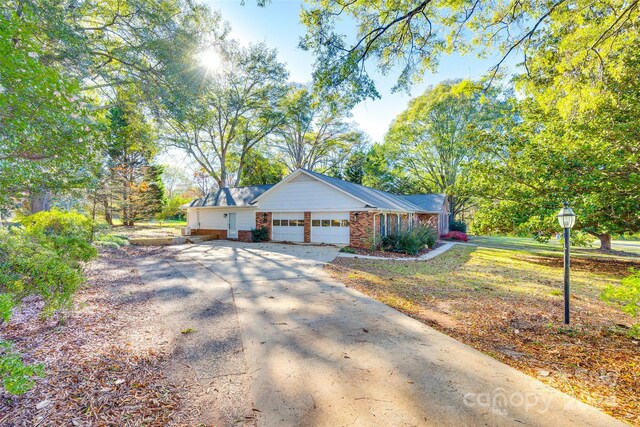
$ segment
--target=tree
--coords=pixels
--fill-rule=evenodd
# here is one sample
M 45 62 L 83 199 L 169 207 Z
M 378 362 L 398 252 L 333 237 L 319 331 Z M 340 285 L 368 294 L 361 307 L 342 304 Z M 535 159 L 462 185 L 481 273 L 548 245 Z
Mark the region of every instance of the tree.
M 282 123 L 283 117 L 278 106 L 285 92 L 285 82 L 288 74 L 283 64 L 278 62 L 276 52 L 261 44 L 254 44 L 246 48 L 232 44 L 222 52 L 225 62 L 222 70 L 204 75 L 199 82 L 185 82 L 182 75 L 173 76 L 174 80 L 184 80 L 174 86 L 176 90 L 166 94 L 163 116 L 168 131 L 167 143 L 184 150 L 216 181 L 219 187 L 236 186 L 241 182 L 248 155 L 253 148 Z M 185 88 L 189 96 L 184 96 Z
M 469 165 L 478 155 L 470 141 L 474 133 L 490 127 L 496 117 L 500 104 L 497 98 L 498 90 L 484 91 L 479 84 L 469 81 L 446 81 L 430 89 L 410 102 L 408 108 L 396 118 L 385 138 L 387 160 L 391 173 L 405 177 L 407 181 L 412 183 L 411 188 L 405 188 L 403 192 L 428 193 L 446 193 L 449 203 L 449 208 L 453 218 L 465 211 L 469 206 L 473 193 L 470 183 Z
M 58 66 L 48 65 L 47 52 L 41 41 L 38 17 L 32 8 L 26 5 L 19 10 L 4 10 L 0 15 L 0 104 L 0 205 L 6 206 L 14 196 L 20 197 L 27 192 L 34 194 L 43 193 L 43 189 L 52 190 L 78 185 L 86 180 L 93 158 L 91 143 L 94 138 L 94 127 L 77 79 L 66 76 Z M 34 196 L 31 210 L 35 211 L 49 207 L 47 203 L 37 206 L 39 201 Z
M 184 193 L 193 185 L 187 173 L 183 168 L 167 165 L 163 167 L 162 179 L 167 199 L 171 199 Z
M 489 72 L 490 80 L 499 75 L 505 60 L 517 52 L 522 53 L 524 69 L 531 69 L 530 62 L 540 45 L 553 46 L 556 53 L 554 67 L 565 70 L 585 70 L 596 71 L 617 61 L 617 53 L 629 46 L 625 32 L 636 31 L 640 11 L 638 0 L 627 1 L 617 0 L 595 3 L 585 0 L 533 1 L 507 0 L 495 2 L 463 1 L 459 0 L 440 2 L 428 0 L 413 2 L 391 2 L 379 0 L 342 1 L 334 0 L 322 0 L 318 2 L 308 2 L 301 14 L 301 21 L 307 28 L 307 33 L 300 43 L 302 47 L 313 52 L 316 56 L 314 79 L 317 86 L 338 90 L 342 96 L 355 102 L 367 97 L 375 98 L 379 95 L 366 67 L 367 61 L 373 61 L 380 73 L 386 74 L 399 72 L 395 89 L 404 89 L 421 79 L 425 71 L 433 71 L 437 66 L 440 55 L 455 51 L 462 54 L 474 52 L 483 57 L 498 51 L 501 57 Z M 341 34 L 343 20 L 353 22 L 357 31 L 355 35 Z M 561 78 L 554 83 L 563 83 Z
M 576 229 L 585 231 L 599 238 L 602 250 L 611 250 L 611 234 L 640 231 L 640 197 L 637 191 L 640 177 L 640 55 L 637 48 L 622 53 L 622 68 L 603 76 L 603 85 L 593 87 L 599 94 L 596 99 L 587 98 L 570 110 L 559 104 L 550 104 L 545 92 L 539 92 L 521 101 L 512 101 L 519 114 L 497 122 L 495 128 L 477 141 L 487 154 L 484 162 L 479 162 L 474 180 L 478 193 L 486 198 L 474 220 L 474 229 L 480 231 L 518 231 L 547 236 L 558 229 L 554 218 L 563 200 L 568 200 L 578 215 Z
M 136 109 L 134 100 L 130 98 L 129 94 L 121 93 L 118 101 L 115 106 L 110 109 L 108 114 L 109 124 L 109 130 L 107 134 L 107 165 L 109 172 L 109 187 L 111 191 L 110 199 L 115 201 L 120 207 L 123 225 L 132 226 L 136 220 L 147 217 L 159 210 L 158 205 L 164 196 L 160 179 L 162 170 L 149 164 L 156 150 L 155 136 L 152 128 L 143 114 Z M 110 213 L 111 208 L 105 210 Z
M 96 170 L 92 162 L 100 150 L 96 124 L 104 120 L 104 112 L 116 95 L 118 87 L 134 87 L 142 91 L 148 101 L 157 96 L 157 89 L 178 57 L 186 55 L 202 42 L 204 35 L 224 37 L 229 27 L 220 24 L 220 15 L 210 13 L 207 8 L 180 0 L 116 0 L 73 2 L 46 0 L 5 0 L 0 15 L 0 143 L 0 196 L 5 204 L 11 196 L 22 197 L 26 189 L 30 194 L 32 211 L 48 209 L 52 191 L 60 191 L 86 184 Z
M 360 144 L 363 138 L 361 133 L 347 120 L 350 116 L 350 111 L 343 105 L 329 101 L 312 93 L 307 87 L 300 85 L 291 85 L 283 104 L 285 117 L 281 124 L 275 131 L 274 145 L 281 155 L 287 169 L 291 172 L 301 168 L 326 172 L 342 163 L 353 148 Z
M 346 161 L 344 172 L 344 179 L 351 182 L 357 183 L 362 185 L 365 174 L 365 167 L 367 159 L 367 151 L 360 149 L 359 150 L 353 151 L 348 157 Z
M 252 150 L 247 156 L 245 170 L 240 183 L 242 185 L 257 185 L 274 184 L 282 180 L 285 171 L 281 161 L 276 158 L 269 158 L 261 154 L 262 150 Z

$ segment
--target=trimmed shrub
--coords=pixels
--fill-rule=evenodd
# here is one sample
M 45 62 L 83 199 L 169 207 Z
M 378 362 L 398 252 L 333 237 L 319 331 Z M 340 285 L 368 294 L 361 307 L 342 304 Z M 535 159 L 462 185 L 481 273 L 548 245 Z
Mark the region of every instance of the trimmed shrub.
M 459 241 L 468 242 L 468 238 L 467 234 L 459 231 L 450 231 L 450 232 L 442 236 L 444 239 L 451 240 L 455 240 Z
M 100 246 L 104 247 L 119 248 L 123 246 L 129 245 L 129 242 L 127 238 L 119 235 L 109 234 L 104 235 L 100 235 L 94 242 L 94 244 Z
M 382 249 L 395 252 L 405 253 L 411 255 L 416 255 L 421 250 L 426 247 L 432 248 L 436 243 L 438 234 L 436 230 L 430 227 L 421 224 L 410 230 L 389 235 L 382 238 Z
M 254 242 L 263 242 L 268 241 L 269 237 L 269 229 L 266 227 L 263 227 L 259 228 L 252 228 L 251 231 L 251 240 Z
M 463 221 L 456 221 L 454 220 L 449 223 L 449 231 L 456 231 L 464 233 L 468 232 L 467 231 L 467 224 Z

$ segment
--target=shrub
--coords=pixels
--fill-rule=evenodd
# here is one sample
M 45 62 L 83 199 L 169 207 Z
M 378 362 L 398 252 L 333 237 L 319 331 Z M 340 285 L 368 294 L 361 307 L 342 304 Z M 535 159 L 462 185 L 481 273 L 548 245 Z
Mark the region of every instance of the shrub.
M 464 233 L 468 232 L 467 231 L 467 225 L 464 221 L 460 221 L 452 220 L 449 225 L 449 231 L 456 231 Z
M 268 241 L 269 237 L 269 229 L 266 227 L 263 227 L 259 228 L 252 228 L 251 231 L 251 240 L 254 242 L 261 242 Z
M 605 288 L 600 297 L 605 301 L 617 304 L 621 306 L 624 312 L 634 317 L 640 316 L 640 270 L 631 269 L 631 275 L 623 279 L 621 285 L 616 287 L 610 285 Z M 640 338 L 640 323 L 634 325 L 630 331 L 630 335 L 636 338 Z
M 104 235 L 100 235 L 94 242 L 96 245 L 106 247 L 119 248 L 125 246 L 129 244 L 129 242 L 127 238 L 123 236 L 111 234 Z
M 21 219 L 22 227 L 0 228 L 0 323 L 9 321 L 15 307 L 19 306 L 26 296 L 35 295 L 41 297 L 44 302 L 43 315 L 50 315 L 59 310 L 71 307 L 73 295 L 84 282 L 80 261 L 87 261 L 96 256 L 97 251 L 90 241 L 92 232 L 92 222 L 81 214 L 52 211 L 39 213 Z M 33 386 L 32 377 L 42 375 L 42 367 L 25 365 L 19 355 L 8 342 L 0 341 L 0 380 L 4 389 L 11 394 L 22 394 Z
M 58 253 L 67 257 L 74 261 L 88 261 L 96 256 L 97 252 L 91 243 L 93 230 L 93 223 L 89 218 L 81 214 L 73 212 L 63 212 L 55 209 L 50 211 L 40 212 L 20 219 L 20 222 L 25 228 L 28 233 L 39 238 L 41 244 L 52 249 Z
M 461 241 L 466 242 L 468 241 L 468 238 L 467 234 L 459 231 L 450 231 L 450 232 L 442 236 L 444 239 Z
M 430 227 L 421 224 L 410 230 L 401 232 L 386 236 L 381 239 L 383 249 L 396 252 L 400 252 L 412 255 L 416 255 L 421 250 L 426 247 L 432 248 L 437 240 L 437 234 L 436 230 Z
M 345 253 L 355 254 L 356 252 L 357 251 L 353 248 L 349 247 L 344 247 L 340 249 L 340 252 Z

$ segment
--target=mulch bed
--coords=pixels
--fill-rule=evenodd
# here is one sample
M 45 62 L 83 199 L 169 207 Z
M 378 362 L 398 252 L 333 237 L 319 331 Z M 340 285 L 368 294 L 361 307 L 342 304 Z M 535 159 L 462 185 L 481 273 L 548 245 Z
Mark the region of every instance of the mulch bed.
M 368 249 L 360 248 L 349 248 L 356 252 L 354 253 L 357 255 L 375 256 L 385 258 L 392 258 L 396 259 L 407 258 L 414 258 L 419 257 L 430 252 L 434 250 L 443 244 L 443 242 L 437 242 L 433 248 L 426 248 L 422 250 L 415 255 L 411 255 L 403 253 L 397 252 L 386 251 L 378 250 L 373 251 Z
M 14 342 L 27 363 L 42 363 L 45 367 L 45 377 L 37 380 L 34 388 L 21 396 L 11 396 L 0 390 L 0 426 L 116 425 L 121 426 L 158 426 L 170 424 L 173 414 L 181 406 L 181 395 L 178 388 L 167 381 L 162 372 L 161 363 L 167 356 L 167 349 L 150 345 L 141 346 L 125 341 L 122 331 L 134 329 L 136 324 L 148 321 L 149 312 L 146 301 L 129 302 L 121 306 L 109 288 L 118 285 L 119 281 L 139 280 L 132 268 L 131 257 L 138 255 L 135 248 L 125 250 L 103 250 L 99 259 L 88 266 L 88 285 L 76 295 L 74 312 L 48 319 L 40 318 L 41 302 L 34 299 L 27 301 L 22 310 L 14 315 L 10 323 L 0 328 L 0 333 L 3 338 Z

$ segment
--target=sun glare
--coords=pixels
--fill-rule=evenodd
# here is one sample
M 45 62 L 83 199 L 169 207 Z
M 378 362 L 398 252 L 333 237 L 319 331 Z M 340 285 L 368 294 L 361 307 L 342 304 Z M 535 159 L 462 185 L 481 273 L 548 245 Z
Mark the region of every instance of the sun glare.
M 209 71 L 220 71 L 223 61 L 219 53 L 214 49 L 209 49 L 199 53 L 197 59 L 199 64 L 204 67 Z

